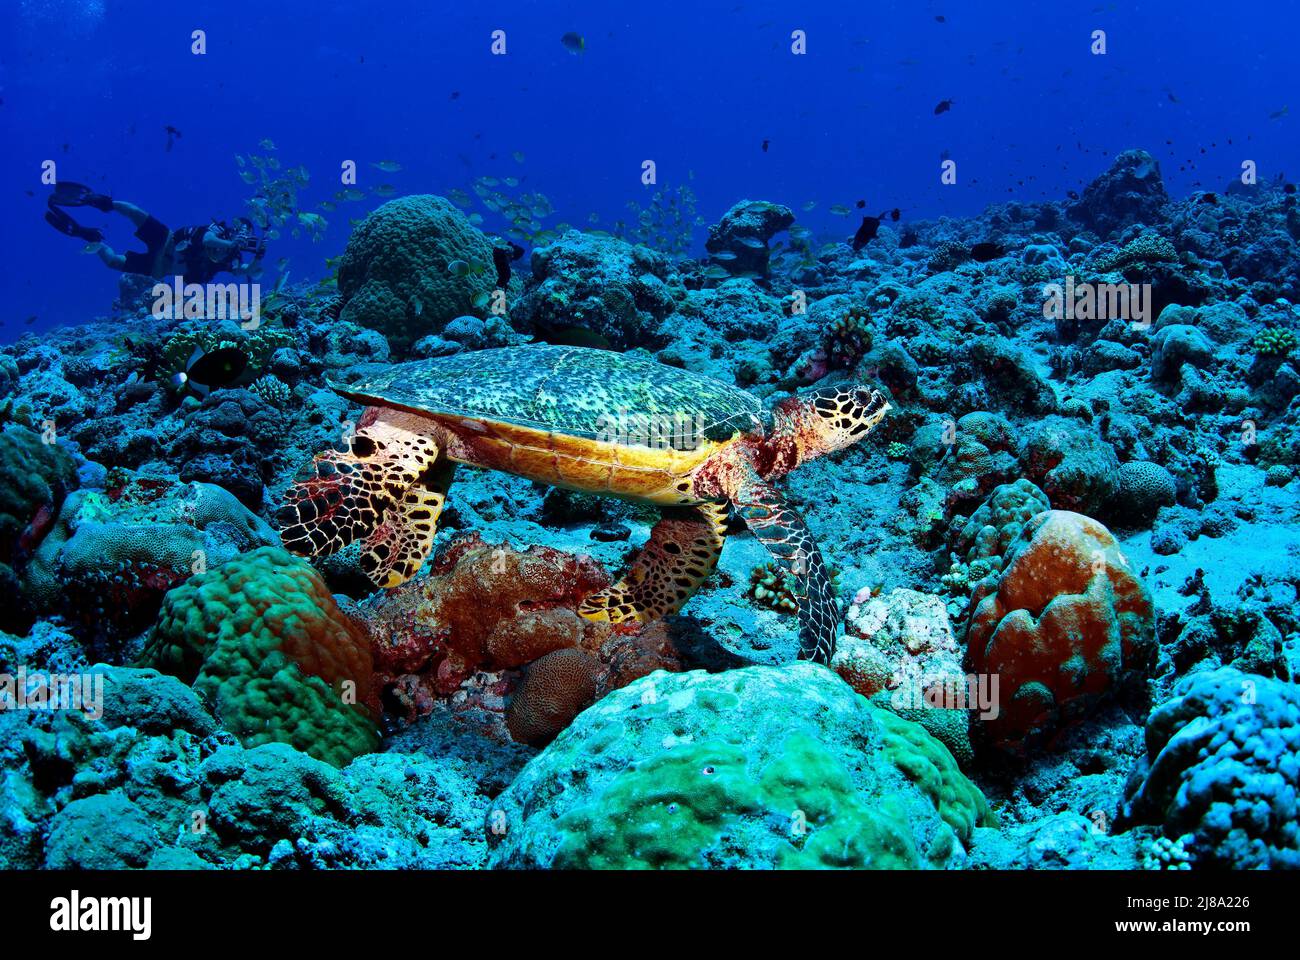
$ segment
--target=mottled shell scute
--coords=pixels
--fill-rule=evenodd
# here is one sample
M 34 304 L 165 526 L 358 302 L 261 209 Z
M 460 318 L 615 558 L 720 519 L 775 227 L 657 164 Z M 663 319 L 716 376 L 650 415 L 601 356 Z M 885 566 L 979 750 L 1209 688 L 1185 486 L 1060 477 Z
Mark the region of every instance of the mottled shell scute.
M 610 439 L 638 445 L 650 417 L 657 431 L 672 430 L 680 441 L 722 440 L 739 433 L 759 433 L 763 428 L 761 400 L 745 391 L 699 374 L 660 364 L 647 357 L 582 347 L 538 344 L 476 351 L 398 364 L 362 384 L 332 386 L 342 395 L 367 404 L 395 406 L 436 417 L 459 417 L 512 424 L 576 437 Z

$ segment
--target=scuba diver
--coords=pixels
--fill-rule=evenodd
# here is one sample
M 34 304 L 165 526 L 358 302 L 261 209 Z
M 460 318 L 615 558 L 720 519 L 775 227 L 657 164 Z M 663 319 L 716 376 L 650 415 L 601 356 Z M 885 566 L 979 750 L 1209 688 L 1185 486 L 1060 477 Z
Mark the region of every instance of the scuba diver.
M 229 272 L 238 276 L 256 276 L 261 271 L 261 261 L 265 253 L 265 241 L 256 235 L 252 222 L 241 216 L 232 226 L 222 221 L 172 230 L 135 205 L 99 194 L 82 184 L 64 181 L 57 184 L 47 202 L 46 222 L 62 233 L 98 245 L 95 251 L 103 262 L 112 269 L 159 279 L 172 275 L 180 275 L 189 283 L 207 284 L 220 272 Z M 115 212 L 124 216 L 136 227 L 135 236 L 147 246 L 143 252 L 131 251 L 119 254 L 105 243 L 103 231 L 94 227 L 83 227 L 62 208 L 88 206 L 106 213 Z M 242 261 L 245 252 L 254 256 L 247 264 Z

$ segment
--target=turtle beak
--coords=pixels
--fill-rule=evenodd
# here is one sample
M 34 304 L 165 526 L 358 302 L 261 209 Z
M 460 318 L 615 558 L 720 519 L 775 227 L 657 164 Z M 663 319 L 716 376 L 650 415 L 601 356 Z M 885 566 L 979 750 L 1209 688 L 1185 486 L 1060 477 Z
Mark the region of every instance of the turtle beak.
M 854 393 L 854 398 L 859 408 L 858 418 L 866 424 L 866 430 L 858 433 L 859 438 L 872 430 L 881 422 L 892 406 L 880 391 L 863 388 L 857 388 Z

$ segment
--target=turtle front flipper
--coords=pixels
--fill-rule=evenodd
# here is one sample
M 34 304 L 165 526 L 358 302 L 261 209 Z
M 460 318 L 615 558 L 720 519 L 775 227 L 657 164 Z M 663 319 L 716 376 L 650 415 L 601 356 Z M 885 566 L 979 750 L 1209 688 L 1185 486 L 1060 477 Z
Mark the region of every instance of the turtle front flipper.
M 715 568 L 725 540 L 726 508 L 723 504 L 706 503 L 695 507 L 664 509 L 662 518 L 653 528 L 649 539 L 623 578 L 616 584 L 584 599 L 578 609 L 579 614 L 591 620 L 619 623 L 631 620 L 645 622 L 676 613 Z
M 779 567 L 792 578 L 799 622 L 800 658 L 828 664 L 834 652 L 840 620 L 840 612 L 829 573 L 815 541 L 804 520 L 785 500 L 781 493 L 752 470 L 743 470 L 737 479 L 731 497 L 734 506 L 756 538 L 763 544 Z
M 412 426 L 394 423 L 379 417 L 356 429 L 347 451 L 329 450 L 315 456 L 304 477 L 289 488 L 277 517 L 284 548 L 301 555 L 329 556 L 355 541 L 378 533 L 385 523 L 392 524 L 402 515 L 409 493 L 438 457 L 439 448 L 433 439 Z
M 400 502 L 386 509 L 382 521 L 365 540 L 359 564 L 369 579 L 378 586 L 388 588 L 397 586 L 414 576 L 432 550 L 438 519 L 445 503 L 447 489 L 454 475 L 455 464 L 443 458 L 428 468 L 408 489 Z

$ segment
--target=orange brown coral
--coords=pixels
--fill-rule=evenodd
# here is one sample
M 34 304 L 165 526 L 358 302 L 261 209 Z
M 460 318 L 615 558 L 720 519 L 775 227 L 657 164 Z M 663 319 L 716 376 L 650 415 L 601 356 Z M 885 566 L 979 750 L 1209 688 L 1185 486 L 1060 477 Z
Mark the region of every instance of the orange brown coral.
M 968 635 L 970 666 L 975 673 L 996 675 L 999 685 L 999 715 L 980 724 L 987 738 L 1004 749 L 1023 750 L 1085 715 L 1095 702 L 1134 670 L 1146 665 L 1153 651 L 1153 611 L 1150 597 L 1103 524 L 1077 513 L 1055 510 L 1041 513 L 1026 523 L 1020 538 L 1009 548 L 996 591 L 981 599 L 972 617 Z
M 500 710 L 500 696 L 508 691 L 515 670 L 540 662 L 557 651 L 581 651 L 593 666 L 595 682 L 600 692 L 618 688 L 656 669 L 680 670 L 684 663 L 674 635 L 662 621 L 616 625 L 588 620 L 576 614 L 583 598 L 606 587 L 611 579 L 595 560 L 536 545 L 525 551 L 487 544 L 471 535 L 448 547 L 427 576 L 408 583 L 361 606 L 373 640 L 377 674 L 389 694 L 389 705 L 408 715 L 427 713 L 437 701 L 454 698 L 483 700 L 466 706 Z

